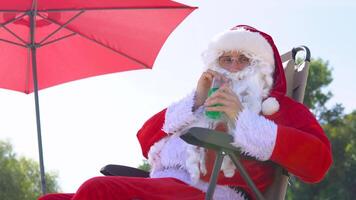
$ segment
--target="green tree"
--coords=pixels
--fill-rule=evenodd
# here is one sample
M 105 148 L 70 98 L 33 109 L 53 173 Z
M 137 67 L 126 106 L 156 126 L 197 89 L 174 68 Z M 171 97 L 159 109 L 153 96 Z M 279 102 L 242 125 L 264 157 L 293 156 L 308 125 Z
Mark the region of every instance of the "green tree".
M 0 200 L 34 200 L 38 198 L 41 194 L 40 177 L 39 167 L 37 163 L 30 159 L 22 157 L 17 157 L 13 150 L 12 145 L 8 142 L 0 141 Z M 53 173 L 46 173 L 47 188 L 48 192 L 56 192 L 60 189 L 56 180 L 57 175 Z
M 326 87 L 332 82 L 332 74 L 329 65 L 328 61 L 324 61 L 320 59 L 312 59 L 309 66 L 309 74 L 306 87 L 304 100 L 304 104 L 314 111 L 312 112 L 320 119 L 322 114 L 328 110 L 324 104 L 332 97 L 332 93 L 329 91 L 325 91 Z
M 326 87 L 331 83 L 332 79 L 331 69 L 329 68 L 328 63 L 320 59 L 318 59 L 311 62 L 304 103 L 311 108 L 316 115 L 324 130 L 331 142 L 333 158 L 333 163 L 329 171 L 324 180 L 317 184 L 306 184 L 298 180 L 292 181 L 292 185 L 288 189 L 287 199 L 291 200 L 296 199 L 320 200 L 323 199 L 353 199 L 354 194 L 356 194 L 356 150 L 356 111 L 346 115 L 344 115 L 344 109 L 341 104 L 337 104 L 329 109 L 324 105 L 332 96 L 331 91 L 325 91 Z
M 147 160 L 142 160 L 142 164 L 139 165 L 138 168 L 139 169 L 149 172 L 150 170 L 150 166 Z
M 328 133 L 332 146 L 333 158 L 333 164 L 327 175 L 323 181 L 317 184 L 309 185 L 311 184 L 305 184 L 299 181 L 295 181 L 290 188 L 288 199 L 308 199 L 313 200 L 336 199 L 344 199 L 342 200 L 354 199 L 354 195 L 356 194 L 356 121 L 356 111 L 353 112 L 342 117 L 334 124 L 330 123 L 323 126 L 326 133 Z

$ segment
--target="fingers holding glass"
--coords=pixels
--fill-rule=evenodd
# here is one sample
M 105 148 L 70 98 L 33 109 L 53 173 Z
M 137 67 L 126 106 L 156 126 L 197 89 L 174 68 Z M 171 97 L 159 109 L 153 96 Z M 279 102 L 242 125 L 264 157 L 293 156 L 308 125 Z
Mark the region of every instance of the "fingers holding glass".
M 239 99 L 233 92 L 231 88 L 230 88 L 226 85 L 224 85 L 212 95 L 207 99 L 204 105 L 206 106 L 206 111 L 211 112 L 222 112 L 226 114 L 230 120 L 235 120 L 240 112 L 241 112 L 243 108 Z

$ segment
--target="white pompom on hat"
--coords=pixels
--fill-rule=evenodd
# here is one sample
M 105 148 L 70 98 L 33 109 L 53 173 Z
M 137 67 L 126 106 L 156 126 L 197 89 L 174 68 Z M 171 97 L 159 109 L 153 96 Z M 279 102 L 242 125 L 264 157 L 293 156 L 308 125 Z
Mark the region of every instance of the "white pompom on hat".
M 280 106 L 277 100 L 275 100 L 277 99 L 273 97 L 269 97 L 263 101 L 262 104 L 262 113 L 265 115 L 271 115 L 275 113 L 279 110 Z

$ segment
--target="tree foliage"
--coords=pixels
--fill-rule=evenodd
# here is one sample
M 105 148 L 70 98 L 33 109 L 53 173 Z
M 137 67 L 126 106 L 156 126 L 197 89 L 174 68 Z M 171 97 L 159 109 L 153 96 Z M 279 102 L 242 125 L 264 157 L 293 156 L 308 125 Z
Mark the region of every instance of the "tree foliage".
M 13 150 L 12 145 L 8 142 L 0 141 L 0 200 L 34 200 L 38 198 L 41 194 L 40 177 L 39 167 L 37 163 L 30 159 L 22 157 L 17 157 Z M 58 182 L 56 181 L 57 175 L 53 173 L 46 173 L 47 188 L 48 192 L 55 192 L 59 190 Z
M 329 68 L 328 63 L 320 59 L 318 59 L 311 62 L 304 103 L 311 108 L 316 115 L 324 130 L 331 142 L 333 158 L 333 163 L 329 171 L 324 180 L 317 184 L 306 184 L 296 179 L 289 188 L 287 198 L 288 200 L 297 199 L 323 200 L 326 199 L 353 199 L 354 194 L 356 194 L 356 123 L 356 111 L 346 115 L 344 115 L 344 107 L 340 104 L 335 104 L 332 108 L 328 108 L 324 105 L 332 96 L 331 91 L 325 91 L 326 87 L 331 83 L 332 79 L 331 69 Z
M 313 111 L 319 118 L 321 114 L 327 110 L 325 103 L 332 97 L 332 93 L 329 91 L 325 91 L 326 87 L 332 82 L 332 75 L 331 70 L 329 67 L 329 63 L 320 59 L 312 59 L 309 66 L 309 74 L 305 93 L 304 104 L 313 110 Z
M 328 135 L 332 145 L 333 160 L 333 164 L 327 175 L 323 181 L 317 184 L 310 185 L 297 181 L 295 181 L 290 188 L 288 199 L 308 199 L 313 200 L 336 199 L 355 199 L 353 197 L 356 193 L 356 120 L 356 111 L 339 118 L 336 124 L 327 124 L 322 127 Z
M 142 160 L 142 164 L 139 165 L 138 168 L 139 169 L 149 172 L 150 170 L 150 166 L 147 160 Z

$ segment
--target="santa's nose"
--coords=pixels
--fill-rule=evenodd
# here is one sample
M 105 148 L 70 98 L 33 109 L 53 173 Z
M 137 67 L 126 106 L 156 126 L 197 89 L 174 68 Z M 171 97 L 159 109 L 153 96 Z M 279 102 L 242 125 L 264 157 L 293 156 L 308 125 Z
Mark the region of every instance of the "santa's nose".
M 230 65 L 220 66 L 226 70 L 228 70 L 228 71 L 233 73 L 236 72 L 240 71 L 247 67 L 248 65 L 237 62 L 232 62 Z

